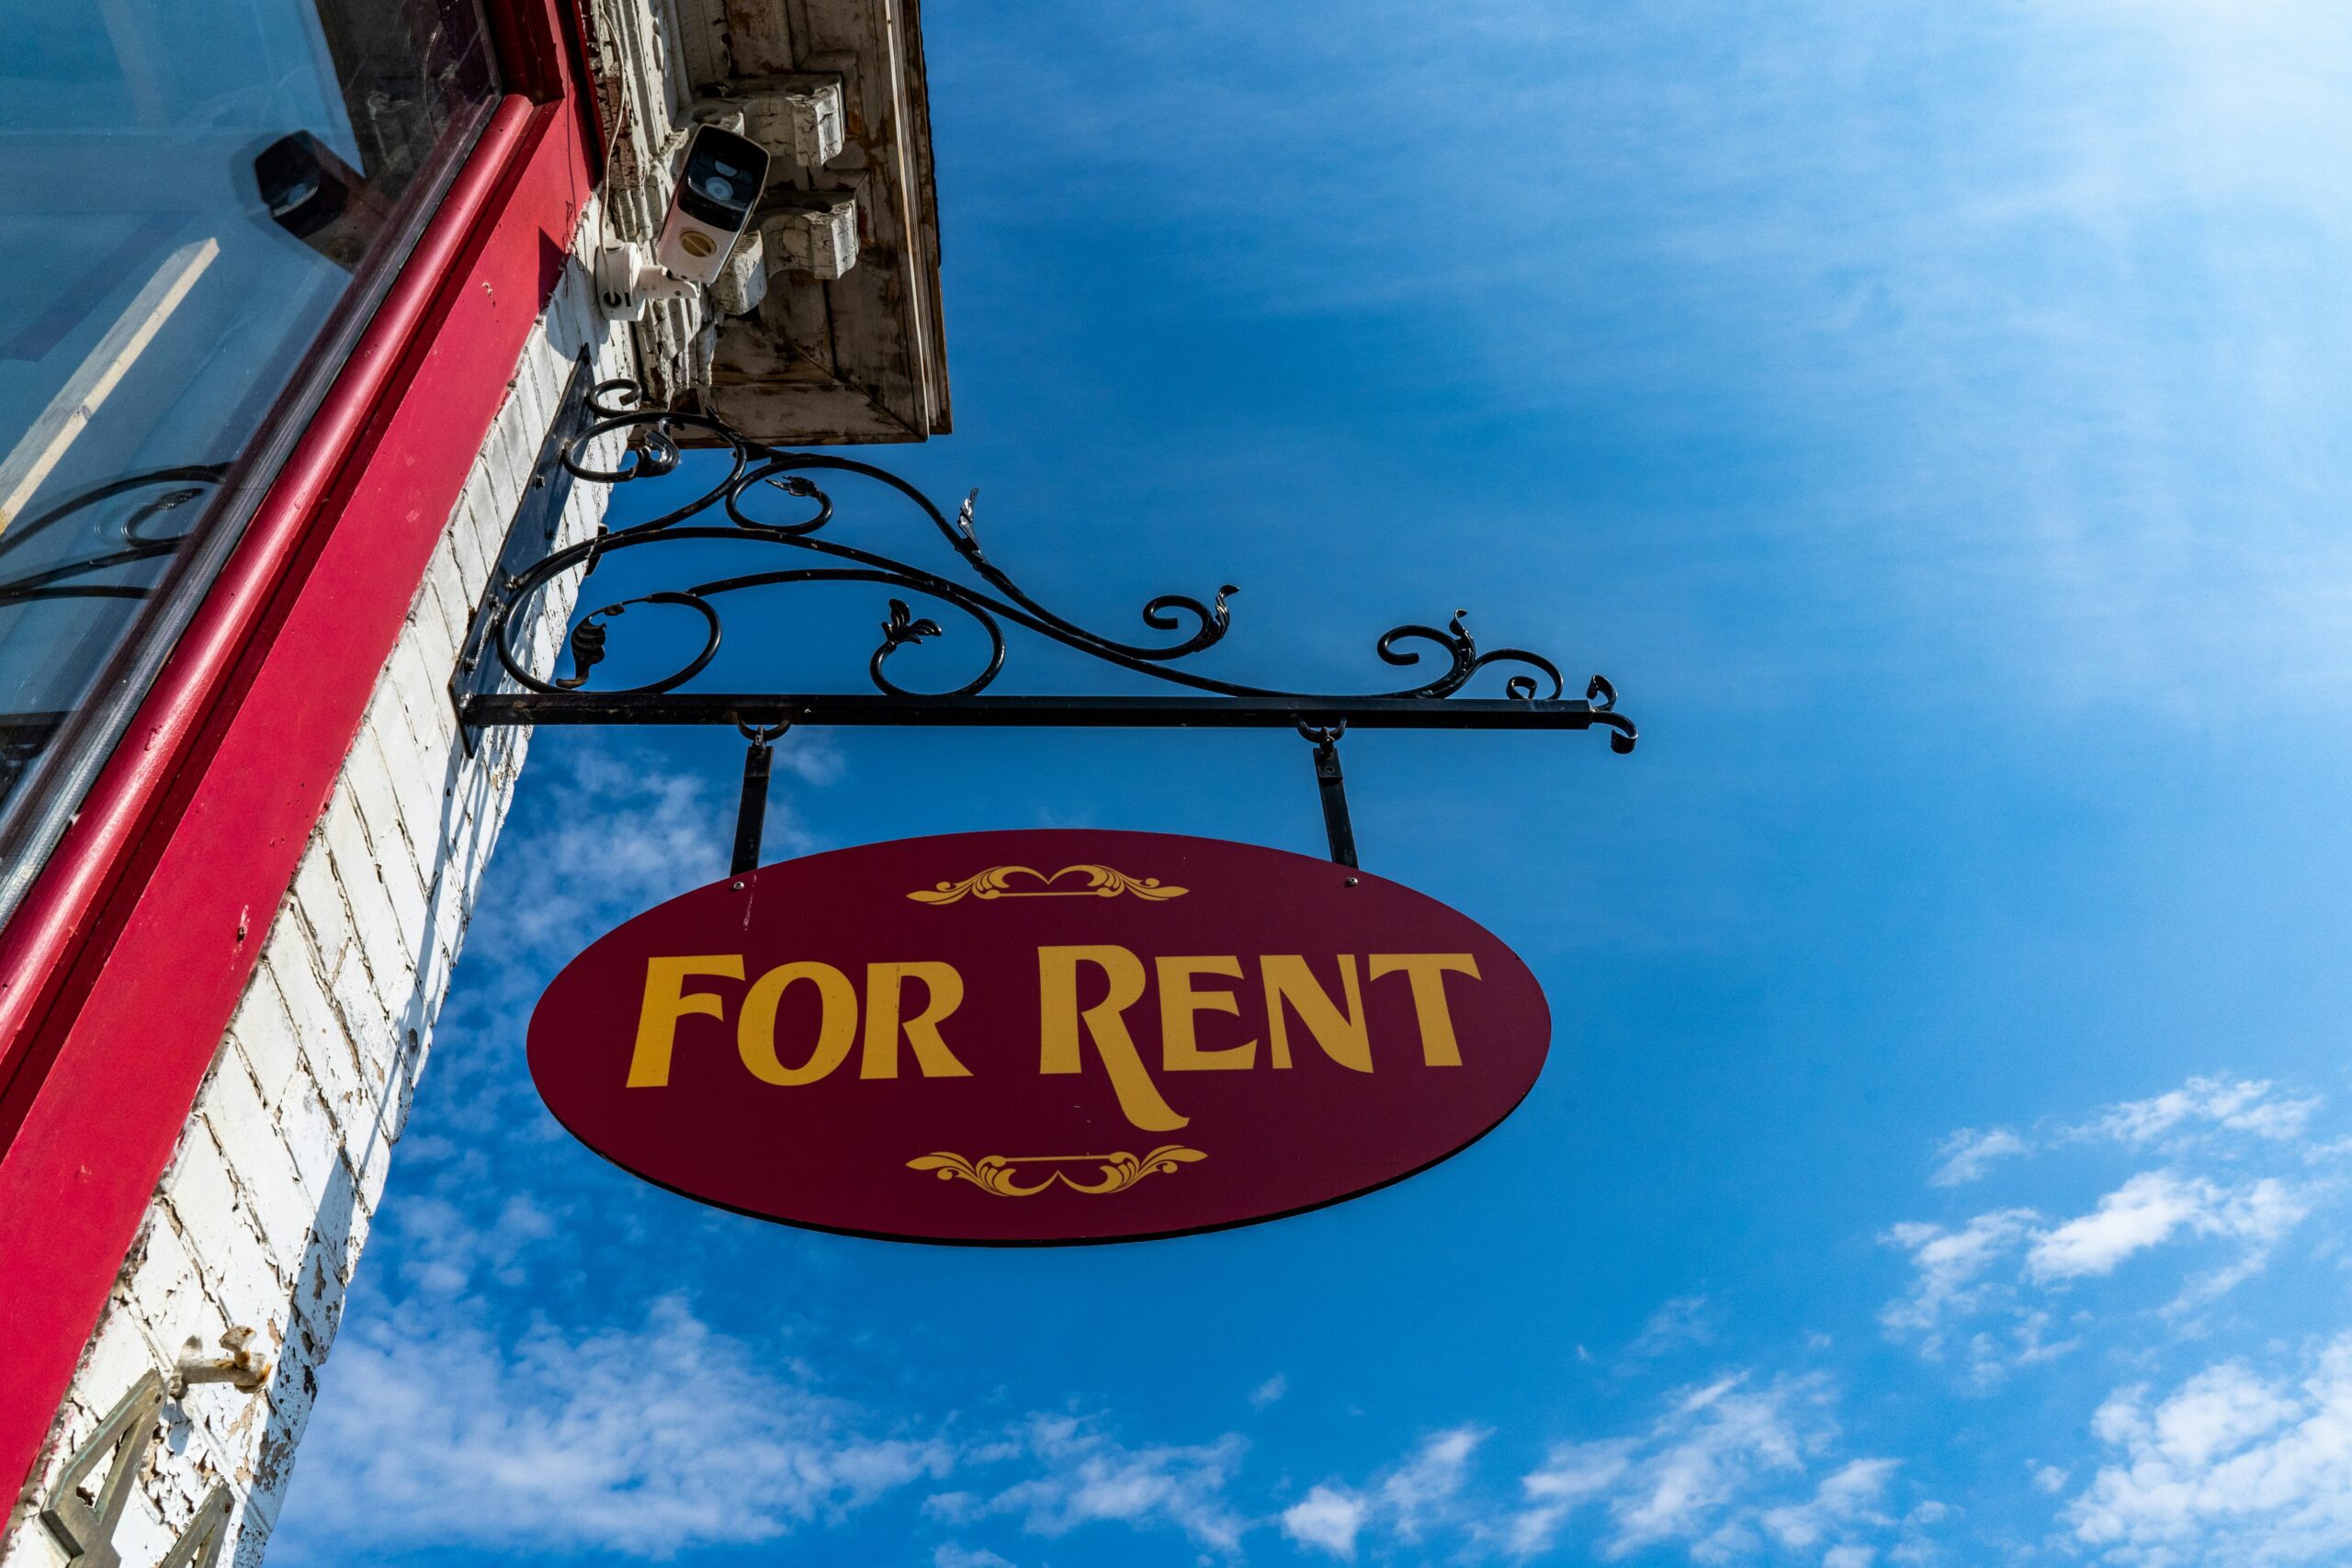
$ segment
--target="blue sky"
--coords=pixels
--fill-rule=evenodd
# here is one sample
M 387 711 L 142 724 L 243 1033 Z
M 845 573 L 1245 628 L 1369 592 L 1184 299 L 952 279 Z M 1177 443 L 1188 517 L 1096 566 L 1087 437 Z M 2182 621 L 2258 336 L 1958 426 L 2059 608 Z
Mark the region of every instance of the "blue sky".
M 1376 632 L 1467 605 L 1480 632 L 1613 677 L 1645 740 L 1623 760 L 1589 738 L 1357 735 L 1346 755 L 1365 864 L 1469 912 L 1530 960 L 1559 1021 L 1551 1067 L 1521 1112 L 1464 1156 L 1382 1194 L 1273 1226 L 1133 1247 L 1001 1255 L 809 1235 L 705 1210 L 623 1177 L 552 1125 L 524 1074 L 522 1021 L 553 970 L 620 918 L 721 871 L 740 750 L 726 736 L 548 732 L 537 739 L 272 1548 L 284 1563 L 774 1562 L 946 1567 L 1370 1562 L 2278 1564 L 2352 1559 L 2352 1321 L 2342 1239 L 2352 1157 L 2346 719 L 2352 716 L 2347 141 L 2352 14 L 2324 4 L 2026 6 L 1215 6 L 926 12 L 958 434 L 885 458 L 947 498 L 976 483 L 989 547 L 1050 604 L 1114 629 L 1151 592 L 1243 584 L 1219 671 L 1314 690 L 1377 686 Z M 1305 747 L 1287 736 L 843 734 L 797 738 L 779 779 L 771 853 L 968 828 L 1088 824 L 1208 833 L 1314 852 L 1320 832 Z M 854 688 L 880 605 L 847 592 L 729 648 L 740 681 Z M 919 553 L 911 515 L 846 501 L 835 532 Z M 1100 682 L 1049 653 L 1016 647 L 1006 690 Z

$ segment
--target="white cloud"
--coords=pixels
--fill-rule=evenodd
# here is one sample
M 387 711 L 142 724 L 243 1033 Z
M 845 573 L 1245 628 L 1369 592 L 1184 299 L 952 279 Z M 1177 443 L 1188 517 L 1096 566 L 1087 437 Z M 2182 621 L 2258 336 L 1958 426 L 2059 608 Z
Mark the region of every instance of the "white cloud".
M 771 1358 L 704 1325 L 675 1297 L 652 1303 L 642 1326 L 595 1330 L 575 1337 L 543 1325 L 505 1343 L 472 1324 L 403 1312 L 350 1329 L 338 1346 L 305 1447 L 304 1484 L 311 1539 L 334 1561 L 344 1548 L 451 1547 L 609 1551 L 659 1559 L 689 1549 L 771 1542 L 810 1522 L 838 1518 L 953 1462 L 938 1439 L 868 1435 L 862 1413 L 780 1372 Z
M 968 1548 L 948 1542 L 937 1548 L 933 1556 L 933 1568 L 1017 1568 L 1013 1562 L 992 1551 Z
M 1438 1529 L 1465 1524 L 1465 1513 L 1460 1502 L 1472 1457 L 1488 1435 L 1483 1428 L 1465 1425 L 1427 1435 L 1408 1454 L 1359 1490 L 1335 1483 L 1319 1483 L 1279 1517 L 1285 1536 L 1347 1560 L 1354 1556 L 1359 1538 L 1376 1529 L 1406 1545 L 1418 1544 Z
M 2343 1562 L 2352 1557 L 2352 1334 L 2324 1346 L 2312 1358 L 2300 1383 L 2264 1378 L 2236 1360 L 2219 1363 L 2188 1379 L 2169 1396 L 2151 1406 L 2145 1387 L 2124 1388 L 2101 1404 L 2093 1431 L 2117 1456 L 2064 1511 L 2075 1541 L 2114 1562 L 2160 1568 L 2194 1564 L 2222 1568 Z
M 497 1282 L 516 1286 L 527 1279 L 517 1255 L 531 1243 L 557 1235 L 558 1224 L 526 1194 L 511 1194 L 486 1225 L 462 1206 L 435 1194 L 418 1193 L 409 1196 L 390 1211 L 390 1223 L 402 1241 L 401 1279 L 429 1295 L 453 1295 L 473 1285 L 476 1270 L 488 1263 Z
M 1246 1443 L 1234 1433 L 1205 1445 L 1127 1447 L 1105 1432 L 1098 1421 L 1075 1416 L 1040 1414 L 1031 1417 L 1018 1434 L 1021 1450 L 1044 1472 L 998 1492 L 988 1503 L 989 1511 L 1020 1514 L 1025 1530 L 1056 1538 L 1091 1522 L 1113 1521 L 1141 1529 L 1172 1525 L 1197 1544 L 1228 1551 L 1237 1549 L 1247 1523 L 1230 1506 L 1225 1495 L 1238 1469 Z
M 729 832 L 732 807 L 705 777 L 669 771 L 646 753 L 571 751 L 526 776 L 547 792 L 527 817 L 530 826 L 500 846 L 496 874 L 487 879 L 480 918 L 496 921 L 505 959 L 565 959 L 602 932 L 608 917 L 640 910 L 717 877 L 725 871 L 724 836 Z
M 1995 1263 L 2023 1242 L 2040 1216 L 2030 1209 L 2009 1209 L 1980 1214 L 1956 1231 L 1924 1222 L 1906 1222 L 1894 1226 L 1882 1239 L 1909 1252 L 1916 1277 L 1910 1292 L 1881 1311 L 1880 1322 L 1892 1330 L 1918 1332 L 1925 1337 L 1923 1348 L 1931 1357 L 1941 1352 L 1940 1328 L 1945 1316 L 1971 1313 L 1982 1303 L 1987 1289 L 1978 1281 Z
M 482 914 L 496 922 L 508 959 L 566 960 L 611 923 L 724 874 L 737 803 L 731 780 L 674 771 L 650 751 L 605 748 L 567 751 L 539 760 L 526 776 L 529 827 L 501 846 L 494 874 L 486 881 Z M 793 734 L 775 752 L 777 772 L 812 784 L 831 782 L 842 771 L 838 750 L 820 736 Z M 780 782 L 773 785 L 764 828 L 764 854 L 770 861 L 819 849 Z
M 1955 1188 L 1980 1177 L 1990 1160 L 2064 1145 L 2165 1150 L 2166 1166 L 2131 1174 L 2083 1213 L 2053 1219 L 2025 1206 L 1988 1211 L 1961 1223 L 1908 1222 L 1892 1226 L 1880 1239 L 1910 1255 L 1912 1283 L 1880 1311 L 1880 1324 L 1897 1338 L 1915 1338 L 1923 1356 L 1939 1360 L 1958 1346 L 1971 1382 L 1984 1390 L 2028 1366 L 2064 1355 L 2086 1344 L 2094 1309 L 2071 1288 L 2112 1275 L 2142 1255 L 2195 1241 L 2230 1244 L 2231 1250 L 2199 1273 L 2172 1276 L 2176 1293 L 2153 1314 L 2175 1325 L 2266 1269 L 2278 1245 L 2341 1185 L 2338 1174 L 2310 1175 L 2334 1146 L 2307 1137 L 2321 1100 L 2287 1095 L 2267 1080 L 2215 1075 L 2190 1077 L 2177 1089 L 2147 1099 L 2117 1102 L 2047 1135 L 1962 1128 L 1945 1138 L 1930 1184 Z M 2293 1163 L 2292 1178 L 2254 1175 L 2245 1166 L 2259 1157 Z
M 2169 1142 L 2218 1130 L 2244 1134 L 2258 1139 L 2283 1141 L 2300 1138 L 2322 1102 L 2316 1099 L 2290 1099 L 2279 1094 L 2269 1080 L 2235 1079 L 2225 1077 L 2191 1077 L 2181 1088 L 2147 1100 L 2120 1102 L 2105 1108 L 2074 1131 L 2075 1136 L 2101 1138 L 2135 1145 Z
M 2005 1128 L 1981 1132 L 1972 1129 L 1960 1129 L 1948 1136 L 1939 1151 L 1942 1160 L 1929 1179 L 1931 1185 L 1941 1187 L 1963 1185 L 1979 1179 L 1996 1160 L 2030 1153 L 2031 1145 L 2018 1134 Z
M 2057 1359 L 2081 1347 L 2082 1337 L 2051 1338 L 2052 1318 L 2047 1311 L 2015 1305 L 2009 1321 L 1999 1329 L 1973 1333 L 1967 1343 L 1967 1363 L 1971 1381 L 1980 1391 L 1991 1388 L 2019 1369 Z
M 1287 1381 L 1284 1375 L 1277 1373 L 1266 1380 L 1251 1392 L 1249 1402 L 1253 1408 L 1264 1408 L 1283 1399 L 1287 1392 Z
M 1703 1294 L 1670 1298 L 1653 1313 L 1629 1349 L 1634 1357 L 1651 1359 L 1686 1346 L 1702 1346 L 1712 1342 L 1714 1336 L 1708 1312 L 1708 1300 Z
M 988 1511 L 985 1500 L 970 1491 L 956 1490 L 933 1494 L 926 1497 L 921 1509 L 926 1517 L 951 1524 L 968 1523 L 983 1517 Z
M 1543 1466 L 1522 1477 L 1521 1487 L 1528 1505 L 1513 1517 L 1506 1539 L 1507 1549 L 1519 1557 L 1532 1556 L 1549 1550 L 1563 1521 L 1581 1505 L 1608 1495 L 1630 1470 L 1635 1443 L 1623 1440 L 1555 1445 Z
M 1608 1441 L 1558 1444 L 1541 1466 L 1522 1478 L 1523 1505 L 1502 1531 L 1505 1550 L 1523 1559 L 1549 1551 L 1572 1514 L 1590 1504 L 1606 1513 L 1599 1544 L 1611 1559 L 1664 1546 L 1679 1546 L 1697 1562 L 1718 1562 L 1765 1552 L 1769 1542 L 1788 1550 L 1812 1550 L 1835 1537 L 1888 1527 L 1876 1504 L 1896 1467 L 1892 1460 L 1850 1461 L 1807 1487 L 1808 1474 L 1836 1439 L 1826 1384 L 1815 1377 L 1782 1378 L 1762 1386 L 1742 1373 L 1684 1392 L 1642 1433 Z
M 2225 1188 L 2208 1179 L 2161 1170 L 2138 1174 L 2100 1200 L 2097 1210 L 2037 1236 L 2026 1263 L 2029 1277 L 2041 1283 L 2110 1273 L 2127 1258 L 2185 1234 L 2234 1238 L 2266 1249 L 2305 1216 L 2309 1204 L 2280 1182 L 2268 1178 L 2241 1188 Z
M 1280 1516 L 1283 1533 L 1294 1540 L 1352 1562 L 1355 1556 L 1357 1538 L 1367 1516 L 1367 1505 L 1361 1496 L 1327 1484 L 1318 1484 Z
M 2230 1133 L 2245 1139 L 2278 1143 L 2299 1140 L 2324 1102 L 2320 1098 L 2295 1098 L 2283 1093 L 2272 1082 L 2221 1076 L 2191 1076 L 2180 1088 L 2143 1100 L 2116 1102 L 2095 1111 L 2088 1119 L 2048 1134 L 2056 1140 L 2112 1142 L 2130 1146 L 2162 1145 L 2177 1148 Z M 1928 1179 L 1933 1187 L 1962 1187 L 1982 1179 L 1996 1162 L 2035 1153 L 2037 1139 L 2008 1128 L 1960 1128 L 1948 1135 L 1938 1149 L 1939 1162 Z
M 1875 1507 L 1899 1464 L 1886 1458 L 1853 1461 L 1824 1479 L 1811 1502 L 1769 1509 L 1760 1517 L 1766 1532 L 1781 1545 L 1794 1551 L 1811 1549 L 1860 1519 L 1880 1524 L 1887 1522 Z
M 1470 1457 L 1487 1435 L 1483 1430 L 1467 1426 L 1430 1435 L 1413 1454 L 1379 1482 L 1378 1494 L 1386 1520 L 1401 1540 L 1417 1540 L 1434 1519 L 1444 1517 L 1461 1490 Z
M 1689 1393 L 1662 1427 L 1659 1440 L 1620 1488 L 1610 1508 L 1615 1529 L 1608 1550 L 1617 1555 L 1671 1540 L 1723 1540 L 1740 1524 L 1722 1517 L 1767 1474 L 1802 1470 L 1805 1450 L 1826 1440 L 1826 1433 L 1808 1420 L 1821 1398 L 1817 1385 L 1788 1380 L 1762 1391 L 1747 1389 L 1744 1379 L 1732 1378 Z

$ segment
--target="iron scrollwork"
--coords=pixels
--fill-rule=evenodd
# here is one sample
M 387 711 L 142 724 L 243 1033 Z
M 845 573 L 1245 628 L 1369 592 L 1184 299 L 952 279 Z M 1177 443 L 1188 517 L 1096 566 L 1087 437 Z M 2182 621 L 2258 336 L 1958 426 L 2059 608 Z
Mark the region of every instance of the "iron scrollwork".
M 1413 668 L 1433 649 L 1442 666 L 1430 679 L 1393 690 L 1352 695 L 1297 693 L 1216 679 L 1181 663 L 1223 642 L 1231 626 L 1232 583 L 1206 600 L 1186 593 L 1161 593 L 1142 606 L 1142 624 L 1169 638 L 1132 642 L 1089 629 L 1043 604 L 984 551 L 974 520 L 976 490 L 951 518 L 916 486 L 877 466 L 832 454 L 788 451 L 754 441 L 709 415 L 645 408 L 632 381 L 599 382 L 588 399 L 589 424 L 564 443 L 560 464 L 577 480 L 615 486 L 669 477 L 682 467 L 681 433 L 690 432 L 727 454 L 725 476 L 673 510 L 552 552 L 504 581 L 488 606 L 487 645 L 522 692 L 499 701 L 478 696 L 464 704 L 469 722 L 529 722 L 556 716 L 571 698 L 586 697 L 595 670 L 609 657 L 615 629 L 632 610 L 681 609 L 699 619 L 700 645 L 684 661 L 657 678 L 603 692 L 605 720 L 688 721 L 684 710 L 655 702 L 701 675 L 718 655 L 725 627 L 715 599 L 752 590 L 810 583 L 869 583 L 886 590 L 887 615 L 866 668 L 878 694 L 919 705 L 978 697 L 994 684 L 1007 661 L 1007 626 L 1016 626 L 1090 657 L 1181 689 L 1253 708 L 1279 704 L 1322 725 L 1340 725 L 1380 706 L 1454 699 L 1485 670 L 1504 671 L 1503 699 L 1445 705 L 1507 724 L 1514 708 L 1556 720 L 1558 728 L 1608 728 L 1613 750 L 1631 752 L 1637 734 L 1605 677 L 1591 677 L 1581 702 L 1563 702 L 1566 682 L 1553 660 L 1520 647 L 1481 650 L 1459 610 L 1442 626 L 1416 623 L 1394 626 L 1375 640 L 1374 654 L 1389 667 Z M 805 562 L 623 597 L 585 613 L 570 632 L 571 674 L 538 673 L 514 638 L 528 620 L 515 612 L 557 580 L 631 550 L 722 539 L 791 550 Z M 836 515 L 833 498 L 812 475 L 851 475 L 885 485 L 916 506 L 978 586 L 824 535 Z M 899 679 L 891 660 L 906 649 L 945 636 L 943 619 L 977 629 L 987 651 L 978 674 L 945 691 L 921 691 Z M 593 443 L 616 434 L 630 438 L 616 468 L 595 468 L 584 459 Z M 1144 701 L 1098 722 L 1154 722 Z M 783 497 L 804 508 L 780 521 L 758 515 Z M 837 700 L 777 698 L 766 710 L 785 716 L 795 701 Z M 994 705 L 1031 704 L 1048 699 L 991 698 Z M 1380 723 L 1412 723 L 1390 711 Z

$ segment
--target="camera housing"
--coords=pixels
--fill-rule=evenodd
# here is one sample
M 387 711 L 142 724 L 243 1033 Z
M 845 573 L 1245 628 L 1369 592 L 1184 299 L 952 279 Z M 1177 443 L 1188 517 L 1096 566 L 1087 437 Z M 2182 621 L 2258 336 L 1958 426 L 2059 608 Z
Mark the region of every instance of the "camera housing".
M 771 156 L 760 144 L 718 126 L 697 126 L 686 146 L 684 171 L 678 182 L 655 249 L 654 263 L 678 277 L 707 286 L 715 280 L 750 220 L 765 182 Z
M 316 135 L 304 131 L 288 134 L 264 147 L 253 161 L 256 186 L 274 223 L 346 271 L 355 271 L 381 236 L 392 226 L 393 208 L 361 172 L 351 167 Z

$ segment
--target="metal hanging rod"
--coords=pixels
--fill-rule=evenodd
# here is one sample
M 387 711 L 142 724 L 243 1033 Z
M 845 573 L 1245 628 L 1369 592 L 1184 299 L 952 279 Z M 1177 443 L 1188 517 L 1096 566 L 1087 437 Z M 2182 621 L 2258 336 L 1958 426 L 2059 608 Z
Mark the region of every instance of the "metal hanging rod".
M 1581 730 L 1602 725 L 1625 737 L 1632 732 L 1631 721 L 1589 701 L 1451 700 L 1439 705 L 1423 699 L 1319 696 L 1282 699 L 1065 696 L 896 696 L 721 693 L 638 694 L 495 693 L 467 699 L 460 711 L 473 725 L 770 725 L 866 727 L 1287 728 L 1302 724 L 1377 729 Z
M 708 415 L 642 408 L 640 389 L 625 379 L 593 383 L 583 356 L 511 525 L 503 557 L 469 630 L 450 690 L 469 747 L 480 728 L 523 725 L 738 725 L 751 742 L 735 853 L 739 871 L 756 862 L 771 745 L 790 726 L 1295 728 L 1313 743 L 1333 859 L 1356 863 L 1336 746 L 1345 729 L 1608 730 L 1613 751 L 1632 752 L 1637 733 L 1607 679 L 1595 675 L 1577 700 L 1553 660 L 1521 648 L 1479 649 L 1460 610 L 1442 626 L 1409 622 L 1375 639 L 1374 655 L 1390 667 L 1415 668 L 1433 654 L 1442 669 L 1414 686 L 1362 694 L 1289 692 L 1213 678 L 1182 664 L 1227 637 L 1233 584 L 1207 599 L 1170 592 L 1148 601 L 1140 619 L 1169 640 L 1136 643 L 1097 633 L 1046 608 L 986 554 L 978 537 L 973 491 L 952 519 L 914 485 L 875 465 L 831 454 L 787 451 L 753 441 Z M 867 667 L 874 690 L 862 693 L 684 691 L 717 657 L 724 628 L 717 602 L 731 595 L 811 583 L 872 584 L 892 591 Z M 514 637 L 532 626 L 525 612 L 549 585 L 627 551 L 720 540 L 784 551 L 791 564 L 636 594 L 590 610 L 570 630 L 571 675 L 536 671 Z M 549 548 L 571 482 L 619 485 L 660 479 L 679 469 L 683 431 L 727 454 L 726 476 L 659 516 L 560 549 Z M 819 535 L 834 520 L 834 502 L 811 473 L 844 474 L 883 484 L 920 509 L 962 570 L 956 577 Z M 990 690 L 1007 660 L 1011 627 L 1189 694 L 1136 696 L 999 694 Z M 653 681 L 601 692 L 588 689 L 618 626 L 641 626 L 659 613 L 700 632 L 700 647 L 682 664 Z M 977 675 L 944 692 L 903 685 L 891 663 L 905 649 L 948 636 L 940 620 L 914 613 L 910 599 L 945 615 L 986 649 Z M 617 468 L 589 467 L 590 444 L 620 434 L 632 441 Z M 1501 696 L 1458 695 L 1489 668 L 1501 675 Z M 798 513 L 777 521 L 754 513 L 783 497 Z

